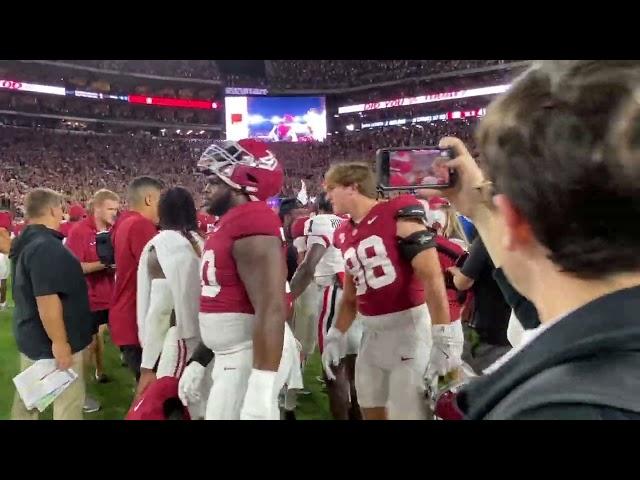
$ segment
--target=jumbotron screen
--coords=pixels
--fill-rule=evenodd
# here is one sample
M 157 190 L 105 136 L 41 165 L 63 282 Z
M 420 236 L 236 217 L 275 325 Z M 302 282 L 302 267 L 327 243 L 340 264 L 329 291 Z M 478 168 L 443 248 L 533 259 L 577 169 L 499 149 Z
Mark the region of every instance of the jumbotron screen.
M 268 141 L 301 142 L 322 141 L 327 137 L 325 97 L 225 97 L 226 137 L 230 140 L 237 140 L 245 138 L 256 138 Z

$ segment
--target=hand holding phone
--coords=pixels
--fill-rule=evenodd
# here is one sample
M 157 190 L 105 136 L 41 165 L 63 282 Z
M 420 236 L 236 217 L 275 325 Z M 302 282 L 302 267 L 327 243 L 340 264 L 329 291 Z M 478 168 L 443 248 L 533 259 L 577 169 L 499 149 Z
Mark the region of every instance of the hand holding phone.
M 455 183 L 456 173 L 446 165 L 455 156 L 452 150 L 433 146 L 386 148 L 377 151 L 376 157 L 378 180 L 378 189 L 383 192 L 388 191 L 427 189 L 444 189 L 451 188 Z

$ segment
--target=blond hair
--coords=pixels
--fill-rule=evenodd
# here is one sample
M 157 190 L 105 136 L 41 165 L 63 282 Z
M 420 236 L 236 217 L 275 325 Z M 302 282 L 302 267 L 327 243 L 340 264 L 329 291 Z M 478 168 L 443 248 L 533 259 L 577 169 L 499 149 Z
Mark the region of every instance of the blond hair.
M 25 198 L 24 204 L 25 206 L 25 214 L 28 219 L 38 218 L 44 215 L 47 208 L 61 207 L 64 203 L 64 196 L 53 190 L 46 188 L 36 188 L 28 193 Z
M 106 189 L 100 189 L 94 193 L 93 197 L 89 200 L 88 205 L 88 210 L 93 212 L 94 207 L 102 204 L 107 200 L 111 200 L 120 203 L 120 197 L 114 192 L 110 190 Z
M 330 187 L 337 185 L 345 187 L 355 185 L 359 193 L 367 197 L 375 199 L 377 195 L 376 183 L 372 169 L 368 164 L 361 162 L 349 162 L 347 163 L 341 163 L 332 165 L 325 175 L 325 184 Z

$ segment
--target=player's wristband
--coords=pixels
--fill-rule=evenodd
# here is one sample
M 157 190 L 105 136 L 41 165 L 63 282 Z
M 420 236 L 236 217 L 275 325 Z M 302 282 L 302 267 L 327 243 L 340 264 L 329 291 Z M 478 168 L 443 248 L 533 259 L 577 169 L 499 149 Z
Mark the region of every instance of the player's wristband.
M 197 347 L 187 364 L 188 365 L 195 361 L 206 368 L 214 357 L 213 351 L 208 348 L 201 342 Z

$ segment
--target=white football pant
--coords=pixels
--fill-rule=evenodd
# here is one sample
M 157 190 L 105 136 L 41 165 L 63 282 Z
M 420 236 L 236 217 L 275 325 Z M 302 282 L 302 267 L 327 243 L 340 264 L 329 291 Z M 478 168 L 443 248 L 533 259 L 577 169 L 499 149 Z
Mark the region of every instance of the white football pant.
M 427 419 L 428 414 L 424 395 L 425 391 L 424 378 L 430 354 L 431 344 L 431 321 L 425 304 L 407 310 L 391 314 L 372 317 L 361 315 L 362 322 L 364 329 L 361 348 L 356 361 L 355 381 L 359 405 L 364 408 L 388 407 L 388 419 Z
M 253 355 L 252 344 L 248 347 L 234 352 L 216 354 L 211 377 L 213 383 L 207 403 L 205 420 L 238 420 L 240 415 L 253 365 Z M 285 323 L 285 329 L 282 355 L 274 386 L 271 419 L 276 420 L 280 418 L 278 399 L 279 393 L 285 384 L 289 384 L 290 388 L 302 388 L 302 377 L 300 369 L 300 355 L 291 329 Z

